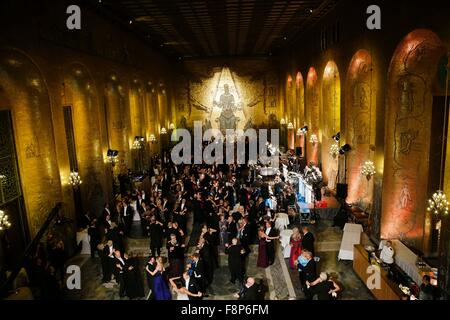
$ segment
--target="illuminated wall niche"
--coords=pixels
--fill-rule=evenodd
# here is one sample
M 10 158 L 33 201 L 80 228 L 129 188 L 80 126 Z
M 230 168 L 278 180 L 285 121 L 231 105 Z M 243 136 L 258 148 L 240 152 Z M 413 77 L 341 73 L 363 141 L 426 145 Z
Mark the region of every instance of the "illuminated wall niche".
M 295 93 L 296 101 L 294 110 L 294 117 L 296 120 L 295 135 L 296 133 L 296 146 L 300 146 L 304 152 L 304 147 L 305 141 L 304 136 L 297 136 L 297 130 L 302 127 L 303 127 L 306 122 L 305 116 L 304 91 L 304 83 L 302 73 L 297 71 L 295 84 L 296 90 L 296 95 Z
M 287 133 L 287 140 L 288 138 L 287 145 L 288 149 L 293 150 L 295 147 L 295 131 L 294 129 L 296 124 L 295 104 L 296 100 L 295 93 L 296 95 L 296 86 L 294 81 L 291 75 L 288 75 L 286 82 L 286 103 L 283 117 L 287 124 L 293 124 L 294 128 L 288 128 Z
M 159 143 L 157 135 L 158 131 L 159 117 L 158 102 L 156 90 L 155 90 L 153 81 L 148 81 L 145 91 L 145 112 L 147 124 L 146 129 L 146 135 L 147 141 L 150 141 L 150 136 L 153 134 Z M 151 142 L 150 147 L 152 152 L 158 149 L 153 149 Z
M 359 204 L 366 208 L 372 203 L 373 189 L 373 178 L 369 179 L 361 174 L 361 168 L 365 161 L 369 160 L 374 162 L 374 150 L 372 150 L 375 143 L 376 125 L 376 92 L 378 87 L 377 83 L 371 55 L 367 50 L 360 50 L 355 53 L 348 68 L 345 93 L 346 117 L 345 122 L 346 124 L 345 137 L 346 142 L 351 145 L 352 149 L 347 155 L 347 174 L 348 192 L 347 203 Z
M 104 201 L 104 190 L 111 190 L 111 186 L 112 182 L 106 181 L 110 176 L 107 172 L 104 160 L 107 149 L 103 144 L 101 138 L 99 105 L 93 80 L 89 72 L 85 66 L 79 63 L 73 63 L 68 68 L 64 79 L 66 96 L 65 105 L 72 105 L 72 115 L 77 159 L 79 172 L 84 184 L 80 187 L 84 208 L 89 208 L 89 212 L 101 212 Z
M 18 50 L 8 49 L 0 49 L 0 85 L 2 89 L 0 93 L 0 108 L 11 110 L 20 177 L 31 237 L 34 237 L 56 202 L 61 201 L 62 197 L 60 174 L 57 161 L 53 130 L 51 109 L 48 88 L 39 68 L 28 56 Z M 18 219 L 18 217 L 11 217 L 11 219 Z
M 312 161 L 317 165 L 319 164 L 319 152 L 320 138 L 319 134 L 320 120 L 320 90 L 317 72 L 313 67 L 310 67 L 307 77 L 306 88 L 306 100 L 305 109 L 306 117 L 309 129 L 308 133 L 306 137 L 307 148 L 307 159 L 308 163 Z M 318 142 L 312 143 L 310 141 L 312 135 L 314 135 L 318 138 Z
M 109 143 L 111 149 L 119 151 L 118 160 L 119 165 L 114 168 L 124 173 L 130 162 L 130 155 L 129 136 L 128 131 L 130 126 L 127 120 L 128 118 L 128 107 L 127 109 L 128 102 L 123 85 L 116 75 L 112 74 L 108 79 L 106 89 L 106 103 L 108 122 Z
M 419 249 L 425 244 L 423 237 L 426 231 L 424 227 L 428 193 L 427 189 L 429 168 L 429 146 L 431 134 L 432 96 L 431 90 L 436 74 L 438 62 L 444 53 L 442 43 L 438 36 L 429 30 L 419 29 L 407 35 L 398 46 L 394 54 L 389 68 L 387 90 L 385 153 L 383 183 L 381 229 L 381 238 L 402 238 Z
M 188 125 L 192 127 L 193 121 L 202 121 L 205 127 L 218 128 L 234 128 L 243 129 L 250 128 L 267 120 L 270 113 L 277 113 L 280 109 L 277 103 L 277 83 L 264 72 L 254 70 L 258 65 L 246 65 L 234 70 L 226 66 L 219 66 L 205 65 L 193 62 L 187 68 L 191 70 L 191 75 L 185 87 L 179 85 L 177 96 L 177 104 L 184 107 L 177 114 L 177 119 L 181 119 L 183 114 Z M 227 103 L 234 100 L 233 104 Z
M 143 119 L 144 113 L 144 95 L 140 81 L 134 78 L 131 83 L 129 92 L 130 96 L 130 112 L 131 128 L 130 132 L 132 140 L 131 143 L 133 143 L 134 136 L 143 136 L 144 132 L 143 128 L 145 124 L 145 119 Z
M 334 61 L 329 61 L 324 69 L 322 87 L 322 152 L 322 156 L 321 156 L 324 181 L 328 183 L 328 188 L 334 190 L 336 187 L 338 171 L 339 157 L 338 155 L 332 156 L 330 153 L 330 146 L 336 142 L 332 138 L 336 133 L 340 132 L 340 80 L 338 68 Z

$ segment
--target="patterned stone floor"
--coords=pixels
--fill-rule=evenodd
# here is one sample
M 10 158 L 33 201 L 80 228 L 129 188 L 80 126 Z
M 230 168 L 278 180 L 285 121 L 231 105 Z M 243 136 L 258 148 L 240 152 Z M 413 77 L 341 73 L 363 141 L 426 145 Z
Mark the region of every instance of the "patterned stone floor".
M 348 300 L 368 300 L 375 299 L 353 271 L 351 261 L 338 261 L 337 257 L 342 236 L 342 232 L 339 228 L 333 227 L 331 221 L 323 220 L 310 227 L 316 239 L 316 256 L 321 257 L 318 265 L 319 271 L 325 271 L 337 279 L 343 290 L 339 299 Z M 249 257 L 247 267 L 247 275 L 264 280 L 269 289 L 266 298 L 273 300 L 300 300 L 305 298 L 301 291 L 297 271 L 290 269 L 288 259 L 283 259 L 280 247 L 278 245 L 277 258 L 273 265 L 265 269 L 256 267 L 258 249 L 255 244 Z M 101 267 L 99 258 L 92 259 L 88 256 L 79 255 L 70 260 L 68 264 L 75 264 L 81 266 L 81 290 L 66 291 L 66 299 L 85 300 L 120 300 L 117 284 L 112 288 L 106 288 L 101 283 Z M 230 283 L 226 255 L 221 251 L 220 258 L 220 267 L 215 271 L 213 283 L 209 295 L 205 300 L 232 300 L 239 287 Z M 148 252 L 148 239 L 135 239 L 128 239 L 129 250 L 137 253 L 140 257 L 142 275 L 144 280 L 144 267 Z M 145 293 L 150 291 L 144 283 Z M 368 242 L 367 237 L 363 237 L 363 243 Z M 163 248 L 162 256 L 167 255 Z M 189 251 L 193 250 L 192 246 Z

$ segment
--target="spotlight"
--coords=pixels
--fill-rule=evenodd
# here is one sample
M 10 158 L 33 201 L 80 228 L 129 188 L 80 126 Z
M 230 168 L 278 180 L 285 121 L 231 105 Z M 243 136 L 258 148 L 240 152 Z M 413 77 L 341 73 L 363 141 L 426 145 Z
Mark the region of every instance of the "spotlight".
M 349 144 L 346 144 L 340 148 L 339 152 L 342 156 L 343 155 L 347 152 L 351 150 L 351 148 Z
M 337 133 L 331 137 L 337 142 L 341 141 L 340 140 L 340 132 Z
M 107 157 L 117 157 L 119 153 L 119 151 L 117 150 L 108 149 L 107 153 Z

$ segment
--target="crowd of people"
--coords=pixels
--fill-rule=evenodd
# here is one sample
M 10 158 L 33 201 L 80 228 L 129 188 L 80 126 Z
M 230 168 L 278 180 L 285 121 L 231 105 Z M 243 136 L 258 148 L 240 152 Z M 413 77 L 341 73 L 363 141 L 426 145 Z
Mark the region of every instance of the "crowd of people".
M 90 239 L 92 258 L 98 253 L 101 259 L 104 286 L 110 288 L 118 283 L 121 296 L 132 298 L 145 297 L 158 300 L 165 300 L 177 297 L 183 299 L 200 299 L 212 293 L 211 285 L 214 280 L 214 274 L 219 266 L 219 252 L 226 254 L 231 283 L 236 284 L 237 295 L 242 299 L 256 296 L 248 293 L 249 287 L 256 286 L 252 291 L 262 293 L 264 285 L 256 279 L 248 279 L 247 268 L 252 244 L 259 244 L 257 267 L 265 268 L 275 263 L 275 243 L 279 236 L 273 225 L 278 211 L 289 212 L 292 223 L 299 217 L 294 209 L 297 201 L 291 185 L 282 176 L 271 182 L 258 179 L 253 167 L 242 165 L 176 165 L 157 156 L 154 161 L 150 175 L 151 187 L 147 190 L 132 188 L 123 193 L 113 209 L 106 203 L 100 218 L 85 217 Z M 149 241 L 149 258 L 145 268 L 149 293 L 145 295 L 139 273 L 139 267 L 132 253 L 126 254 L 126 240 L 136 223 Z M 299 237 L 292 241 L 297 256 L 301 253 Z M 276 203 L 275 208 L 271 199 Z

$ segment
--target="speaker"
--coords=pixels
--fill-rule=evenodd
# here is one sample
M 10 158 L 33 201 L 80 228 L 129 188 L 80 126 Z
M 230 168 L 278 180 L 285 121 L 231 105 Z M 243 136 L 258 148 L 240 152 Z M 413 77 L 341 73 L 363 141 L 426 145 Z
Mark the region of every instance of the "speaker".
M 302 154 L 302 147 L 296 147 L 295 152 L 296 150 L 296 156 L 300 157 Z
M 338 183 L 336 187 L 336 197 L 339 199 L 346 199 L 348 194 L 348 184 Z

